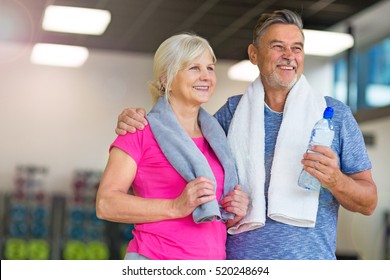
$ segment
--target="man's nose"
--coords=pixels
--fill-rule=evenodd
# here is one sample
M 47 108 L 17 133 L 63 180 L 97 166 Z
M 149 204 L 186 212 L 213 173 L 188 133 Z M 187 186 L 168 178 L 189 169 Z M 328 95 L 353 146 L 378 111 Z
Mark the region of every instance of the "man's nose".
M 283 52 L 283 57 L 290 59 L 290 60 L 294 58 L 294 54 L 291 48 L 285 48 Z

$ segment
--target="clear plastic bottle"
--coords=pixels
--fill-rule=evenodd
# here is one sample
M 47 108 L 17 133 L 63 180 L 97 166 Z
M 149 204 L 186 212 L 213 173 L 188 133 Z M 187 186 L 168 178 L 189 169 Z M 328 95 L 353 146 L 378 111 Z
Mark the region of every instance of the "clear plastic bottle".
M 332 120 L 334 112 L 333 107 L 327 107 L 323 114 L 323 118 L 321 119 L 314 125 L 308 147 L 308 152 L 312 152 L 311 148 L 316 145 L 321 145 L 330 147 L 334 138 L 334 129 Z M 311 175 L 303 169 L 299 177 L 298 184 L 301 187 L 310 190 L 318 190 L 322 187 L 320 181 Z

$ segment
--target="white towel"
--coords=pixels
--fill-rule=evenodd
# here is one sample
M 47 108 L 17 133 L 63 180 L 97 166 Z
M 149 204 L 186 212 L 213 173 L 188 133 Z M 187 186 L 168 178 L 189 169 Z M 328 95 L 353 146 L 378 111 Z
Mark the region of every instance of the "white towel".
M 315 227 L 318 205 L 319 191 L 308 191 L 298 186 L 298 178 L 303 166 L 300 162 L 307 148 L 313 126 L 322 117 L 326 104 L 324 97 L 320 93 L 313 91 L 303 74 L 288 95 L 284 109 L 282 122 L 277 139 L 275 150 L 268 196 L 268 217 L 279 222 L 300 227 Z M 228 140 L 237 164 L 240 185 L 246 186 L 249 191 L 251 202 L 247 215 L 235 226 L 229 229 L 229 234 L 235 234 L 265 226 L 266 214 L 266 206 L 264 192 L 265 175 L 264 158 L 264 89 L 259 77 L 254 82 L 250 84 L 241 99 L 234 114 L 228 133 Z

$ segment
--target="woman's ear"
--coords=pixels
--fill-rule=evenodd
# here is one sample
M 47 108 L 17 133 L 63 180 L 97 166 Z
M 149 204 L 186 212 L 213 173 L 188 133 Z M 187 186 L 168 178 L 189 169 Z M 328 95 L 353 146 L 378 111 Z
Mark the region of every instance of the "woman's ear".
M 252 64 L 257 65 L 257 50 L 256 46 L 255 46 L 252 44 L 251 43 L 248 47 L 248 57 Z
M 165 92 L 166 86 L 166 81 L 162 79 L 160 79 L 161 90 L 164 92 Z

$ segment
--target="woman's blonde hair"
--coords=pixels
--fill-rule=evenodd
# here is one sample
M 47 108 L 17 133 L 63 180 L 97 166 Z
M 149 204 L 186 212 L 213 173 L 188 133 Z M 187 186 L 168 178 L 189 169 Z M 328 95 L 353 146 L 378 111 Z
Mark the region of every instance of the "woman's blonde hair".
M 210 45 L 207 40 L 194 34 L 185 33 L 183 34 L 173 35 L 164 41 L 159 47 L 154 55 L 153 72 L 153 80 L 149 82 L 149 90 L 152 96 L 153 104 L 156 103 L 158 98 L 165 95 L 165 99 L 169 100 L 169 90 L 172 82 L 178 72 L 188 66 L 191 62 L 204 53 L 207 49 L 213 57 L 213 63 L 216 63 L 216 57 Z

